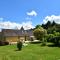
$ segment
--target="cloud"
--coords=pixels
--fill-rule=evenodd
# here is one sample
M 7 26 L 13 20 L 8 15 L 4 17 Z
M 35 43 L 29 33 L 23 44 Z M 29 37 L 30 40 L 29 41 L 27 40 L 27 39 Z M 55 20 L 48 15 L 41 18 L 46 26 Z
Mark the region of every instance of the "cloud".
M 30 21 L 19 23 L 12 22 L 8 21 L 0 21 L 0 29 L 19 29 L 23 26 L 25 30 L 28 29 L 34 28 L 34 26 L 32 26 L 32 22 Z
M 27 12 L 27 15 L 30 16 L 37 16 L 37 14 L 33 9 L 31 12 Z
M 52 15 L 50 16 L 46 16 L 43 21 L 43 23 L 47 23 L 47 21 L 51 21 L 51 22 L 55 21 L 56 23 L 60 24 L 60 15 L 56 16 L 57 15 Z
M 32 22 L 30 21 L 26 22 L 24 22 L 23 21 L 22 26 L 26 29 L 24 30 L 34 28 L 34 26 L 32 26 Z

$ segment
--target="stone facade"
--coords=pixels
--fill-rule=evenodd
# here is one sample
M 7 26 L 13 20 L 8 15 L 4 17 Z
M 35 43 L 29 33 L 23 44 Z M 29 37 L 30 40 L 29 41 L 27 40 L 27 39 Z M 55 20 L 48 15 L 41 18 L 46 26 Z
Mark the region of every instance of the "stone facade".
M 25 30 L 23 28 L 23 27 L 19 30 L 7 29 L 2 29 L 2 31 L 0 35 L 2 41 L 3 40 L 10 42 L 17 42 L 19 40 L 23 40 L 21 41 L 25 40 L 23 41 L 28 40 L 32 39 L 29 37 L 33 36 L 33 29 Z

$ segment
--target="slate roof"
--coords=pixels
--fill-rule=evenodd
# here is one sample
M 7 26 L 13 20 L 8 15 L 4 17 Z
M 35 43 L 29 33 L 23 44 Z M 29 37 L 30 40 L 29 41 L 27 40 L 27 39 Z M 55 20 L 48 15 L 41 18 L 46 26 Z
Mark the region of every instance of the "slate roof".
M 26 30 L 22 29 L 18 30 L 10 29 L 2 29 L 2 34 L 5 36 L 26 36 L 24 35 L 29 36 L 33 36 L 33 29 Z

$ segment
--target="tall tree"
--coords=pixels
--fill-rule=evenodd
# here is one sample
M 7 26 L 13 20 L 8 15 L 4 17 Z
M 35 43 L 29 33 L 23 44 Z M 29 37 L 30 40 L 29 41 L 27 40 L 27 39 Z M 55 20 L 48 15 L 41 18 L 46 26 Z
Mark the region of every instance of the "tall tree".
M 51 27 L 51 22 L 49 20 L 46 24 L 42 24 L 42 27 L 45 29 L 49 29 L 47 28 Z
M 56 24 L 54 20 L 52 23 L 52 26 L 55 26 Z
M 44 39 L 47 33 L 47 31 L 41 27 L 37 28 L 33 31 L 34 35 L 36 38 L 37 39 L 43 41 L 44 41 Z
M 39 28 L 41 28 L 41 25 L 36 25 L 36 29 Z

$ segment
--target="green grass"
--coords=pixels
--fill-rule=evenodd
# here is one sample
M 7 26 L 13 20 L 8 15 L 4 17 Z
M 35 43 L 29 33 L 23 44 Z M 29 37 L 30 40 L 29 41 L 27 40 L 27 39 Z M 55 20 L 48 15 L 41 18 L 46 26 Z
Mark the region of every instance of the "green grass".
M 46 47 L 41 47 L 40 44 L 30 44 L 27 46 L 23 47 L 21 51 L 16 51 L 17 47 L 16 49 L 16 45 L 12 45 L 4 46 L 0 46 L 0 60 L 60 60 L 60 48 L 56 47 L 50 47 L 44 46 Z

